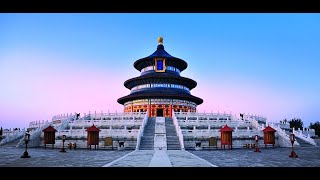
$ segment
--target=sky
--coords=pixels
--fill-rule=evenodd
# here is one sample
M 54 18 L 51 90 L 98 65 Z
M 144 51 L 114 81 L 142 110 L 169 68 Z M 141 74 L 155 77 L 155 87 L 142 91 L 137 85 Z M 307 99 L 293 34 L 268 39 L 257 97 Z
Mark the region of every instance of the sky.
M 123 106 L 117 103 L 117 99 L 130 93 L 123 85 L 125 80 L 141 75 L 132 65 L 136 60 L 150 55 L 156 50 L 158 37 L 162 35 L 165 49 L 170 55 L 183 59 L 188 63 L 188 68 L 181 75 L 195 80 L 199 84 L 190 93 L 203 99 L 204 103 L 198 106 L 198 112 L 229 112 L 233 114 L 244 113 L 266 116 L 270 122 L 294 118 L 301 118 L 305 126 L 320 120 L 320 48 L 320 14 L 271 13 L 267 14 L 207 13 L 163 13 L 158 14 L 154 13 L 78 14 L 74 13 L 60 14 L 33 14 L 0 14 L 0 126 L 6 128 L 27 127 L 31 121 L 50 120 L 54 115 L 78 112 L 82 113 L 95 112 L 123 112 Z

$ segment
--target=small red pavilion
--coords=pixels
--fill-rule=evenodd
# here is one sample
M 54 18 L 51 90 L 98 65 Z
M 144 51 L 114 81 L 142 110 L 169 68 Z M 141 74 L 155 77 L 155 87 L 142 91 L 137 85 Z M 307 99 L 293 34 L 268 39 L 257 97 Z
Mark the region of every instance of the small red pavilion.
M 54 148 L 55 140 L 55 132 L 56 132 L 58 131 L 51 126 L 46 127 L 48 128 L 43 129 L 42 133 L 43 131 L 44 133 L 44 146 L 46 149 L 46 144 L 52 144 L 52 149 Z
M 221 148 L 222 150 L 222 146 L 223 144 L 225 150 L 225 145 L 228 145 L 229 150 L 231 145 L 231 150 L 232 148 L 232 131 L 234 130 L 227 125 L 226 125 L 218 131 L 222 132 L 221 133 Z
M 266 148 L 267 146 L 267 144 L 272 144 L 272 145 L 274 149 L 275 139 L 275 134 L 276 130 L 269 126 L 266 127 L 266 128 L 262 130 L 264 134 L 264 143 Z
M 86 130 L 87 132 L 87 144 L 89 147 L 89 149 L 91 149 L 91 145 L 94 145 L 96 150 L 97 148 L 97 147 L 99 144 L 99 133 L 100 129 L 98 129 L 94 124 Z

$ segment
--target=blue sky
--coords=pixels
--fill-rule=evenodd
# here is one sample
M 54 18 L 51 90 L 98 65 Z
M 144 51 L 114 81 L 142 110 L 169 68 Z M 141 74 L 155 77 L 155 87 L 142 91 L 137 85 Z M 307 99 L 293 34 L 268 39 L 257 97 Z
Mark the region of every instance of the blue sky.
M 319 70 L 320 14 L 271 14 L 239 14 L 235 13 L 229 14 L 178 14 L 151 14 L 147 13 L 135 14 L 128 13 L 108 14 L 24 14 L 0 14 L 0 99 L 0 125 L 8 127 L 19 126 L 27 126 L 29 121 L 50 119 L 54 115 L 62 113 L 97 111 L 123 111 L 123 107 L 115 101 L 130 92 L 122 85 L 125 80 L 140 75 L 133 67 L 134 61 L 153 53 L 157 47 L 157 36 L 163 36 L 165 49 L 172 55 L 187 60 L 189 67 L 180 75 L 195 79 L 199 84 L 191 93 L 204 99 L 204 103 L 198 107 L 198 111 L 225 111 L 235 113 L 259 114 L 267 117 L 271 121 L 297 117 L 302 119 L 306 125 L 319 120 L 320 90 Z

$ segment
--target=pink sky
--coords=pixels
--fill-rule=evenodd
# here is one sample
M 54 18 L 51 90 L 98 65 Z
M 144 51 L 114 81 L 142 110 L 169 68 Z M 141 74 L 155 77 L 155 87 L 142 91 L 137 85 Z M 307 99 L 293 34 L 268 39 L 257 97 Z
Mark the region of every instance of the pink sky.
M 0 96 L 0 125 L 6 128 L 15 127 L 27 127 L 30 121 L 41 120 L 51 120 L 52 116 L 59 114 L 79 112 L 84 113 L 98 111 L 122 112 L 124 107 L 116 102 L 119 97 L 129 94 L 129 90 L 123 86 L 123 82 L 128 79 L 140 75 L 132 66 L 133 62 L 129 64 L 120 71 L 121 67 L 104 67 L 86 66 L 79 64 L 71 64 L 66 62 L 73 62 L 70 57 L 64 56 L 58 56 L 52 53 L 35 51 L 28 49 L 17 53 L 9 52 L 3 55 L 1 63 L 0 79 L 2 90 Z M 198 81 L 198 86 L 190 93 L 204 99 L 204 103 L 198 107 L 198 112 L 212 112 L 223 111 L 235 113 L 245 113 L 256 114 L 267 116 L 270 121 L 277 121 L 287 117 L 289 118 L 302 116 L 301 109 L 305 108 L 305 104 L 302 103 L 306 97 L 298 96 L 297 92 L 290 92 L 284 89 L 278 89 L 273 86 L 261 83 L 255 80 L 237 76 L 210 77 L 202 78 L 193 73 L 191 66 L 181 75 Z

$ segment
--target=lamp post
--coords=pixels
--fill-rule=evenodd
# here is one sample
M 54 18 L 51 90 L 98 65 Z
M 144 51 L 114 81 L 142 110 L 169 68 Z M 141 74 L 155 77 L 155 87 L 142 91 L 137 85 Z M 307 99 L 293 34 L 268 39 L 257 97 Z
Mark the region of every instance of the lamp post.
M 30 140 L 30 135 L 28 131 L 26 131 L 24 138 L 25 143 L 26 145 L 25 150 L 22 156 L 20 157 L 23 158 L 29 158 L 32 156 L 29 156 L 27 149 L 27 145 Z
M 294 151 L 294 146 L 295 136 L 292 132 L 290 135 L 290 139 L 292 146 L 292 151 L 289 157 L 292 158 L 298 158 L 298 156 Z
M 66 135 L 62 135 L 62 139 L 63 145 L 61 150 L 59 151 L 62 152 L 66 152 L 65 148 L 64 147 L 64 143 L 66 139 Z
M 261 152 L 258 146 L 258 140 L 259 136 L 257 134 L 255 137 L 255 143 L 256 143 L 255 147 L 255 151 L 253 152 Z

